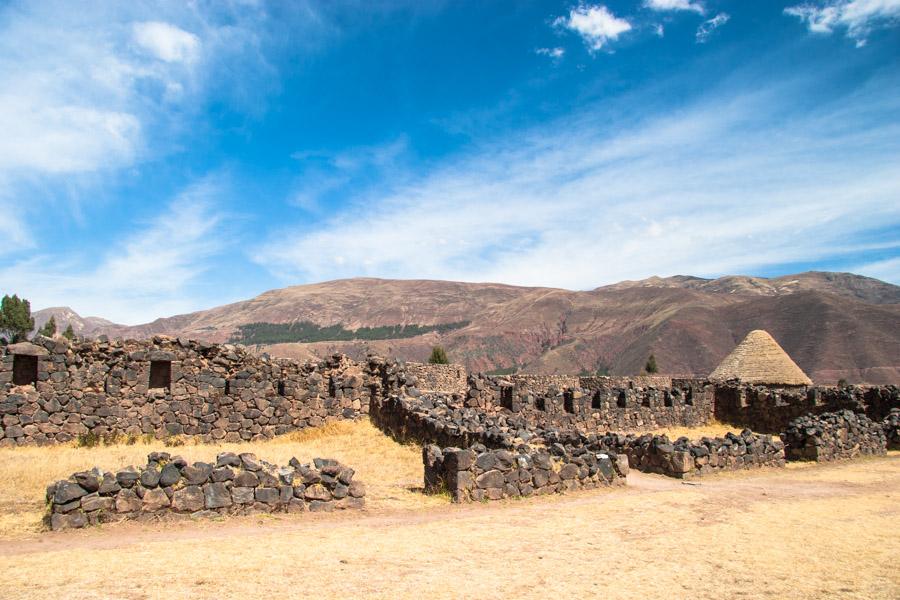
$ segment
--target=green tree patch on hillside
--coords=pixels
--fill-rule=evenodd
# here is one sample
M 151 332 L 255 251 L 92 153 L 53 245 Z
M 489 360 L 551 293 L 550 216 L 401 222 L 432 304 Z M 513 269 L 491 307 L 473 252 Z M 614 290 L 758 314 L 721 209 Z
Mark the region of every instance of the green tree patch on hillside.
M 470 322 L 466 321 L 433 325 L 396 325 L 373 327 L 364 327 L 354 330 L 345 329 L 341 324 L 329 326 L 320 326 L 309 321 L 300 321 L 292 323 L 253 323 L 239 326 L 237 333 L 232 336 L 230 342 L 250 345 L 257 344 L 326 342 L 330 341 L 381 340 L 410 338 L 432 332 L 444 333 L 467 326 Z

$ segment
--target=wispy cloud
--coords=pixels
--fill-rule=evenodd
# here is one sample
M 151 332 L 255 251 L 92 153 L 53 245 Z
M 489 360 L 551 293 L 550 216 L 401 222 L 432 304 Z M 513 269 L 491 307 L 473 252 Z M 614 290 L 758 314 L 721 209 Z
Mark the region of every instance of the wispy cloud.
M 140 47 L 159 59 L 166 62 L 174 62 L 191 61 L 195 59 L 200 43 L 198 36 L 168 23 L 156 21 L 137 22 L 133 26 L 134 32 L 133 36 L 135 41 Z
M 591 52 L 599 51 L 610 42 L 616 40 L 623 34 L 631 30 L 632 26 L 629 20 L 615 16 L 605 5 L 582 5 L 570 10 L 567 16 L 558 17 L 554 22 L 555 26 L 567 28 L 579 34 Z
M 700 2 L 689 0 L 645 0 L 643 4 L 646 8 L 657 11 L 692 11 L 702 15 L 705 11 L 704 5 Z
M 535 50 L 536 54 L 549 57 L 557 60 L 562 58 L 565 53 L 565 49 L 561 47 L 556 47 L 550 48 L 546 47 L 542 47 Z
M 872 30 L 882 27 L 892 27 L 900 24 L 900 0 L 829 0 L 824 2 L 798 4 L 785 9 L 785 13 L 799 18 L 807 24 L 809 31 L 816 33 L 829 34 L 838 29 L 846 29 L 847 36 L 855 40 L 858 47 L 865 45 L 867 37 Z
M 696 39 L 697 43 L 706 43 L 717 29 L 728 22 L 730 20 L 730 16 L 725 13 L 719 13 L 710 19 L 706 20 L 698 26 L 696 33 Z
M 84 315 L 99 315 L 122 323 L 139 323 L 153 315 L 162 316 L 197 308 L 197 299 L 192 292 L 192 287 L 209 266 L 209 262 L 222 248 L 225 215 L 214 204 L 221 191 L 221 181 L 207 177 L 186 189 L 160 210 L 160 214 L 137 228 L 132 233 L 113 242 L 107 253 L 96 260 L 89 256 L 40 254 L 23 259 L 0 269 L 0 289 L 12 290 L 30 299 L 35 309 L 66 302 Z
M 421 277 L 586 288 L 627 278 L 684 273 L 707 275 L 742 272 L 793 262 L 826 260 L 863 251 L 871 229 L 900 224 L 900 182 L 895 175 L 900 162 L 900 125 L 883 117 L 900 108 L 900 83 L 882 80 L 854 96 L 797 112 L 792 88 L 721 90 L 686 108 L 622 126 L 604 124 L 605 105 L 489 147 L 390 193 L 374 193 L 314 229 L 281 229 L 253 253 L 257 261 L 293 282 L 350 276 Z M 897 252 L 900 239 L 887 242 Z

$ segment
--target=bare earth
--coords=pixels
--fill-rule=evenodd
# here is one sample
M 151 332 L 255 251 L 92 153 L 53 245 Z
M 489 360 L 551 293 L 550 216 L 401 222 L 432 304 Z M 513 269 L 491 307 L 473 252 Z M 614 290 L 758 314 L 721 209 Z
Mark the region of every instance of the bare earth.
M 900 516 L 900 455 L 821 466 L 805 465 L 710 477 L 693 486 L 659 476 L 631 473 L 628 488 L 456 507 L 439 498 L 425 498 L 414 489 L 415 450 L 378 438 L 369 424 L 360 424 L 325 438 L 264 443 L 254 449 L 262 457 L 324 444 L 335 454 L 354 454 L 352 446 L 361 444 L 382 457 L 379 465 L 365 465 L 357 471 L 383 477 L 381 483 L 370 487 L 370 507 L 361 513 L 284 515 L 149 524 L 123 523 L 74 532 L 36 533 L 33 510 L 8 495 L 13 457 L 38 469 L 40 453 L 92 452 L 103 458 L 126 449 L 17 449 L 0 454 L 0 512 L 8 518 L 0 530 L 0 598 L 93 598 L 398 597 L 458 598 L 575 596 L 613 598 L 900 598 L 900 571 L 896 565 Z M 211 446 L 175 448 L 189 458 L 215 451 Z M 16 518 L 28 522 L 21 527 L 9 523 Z

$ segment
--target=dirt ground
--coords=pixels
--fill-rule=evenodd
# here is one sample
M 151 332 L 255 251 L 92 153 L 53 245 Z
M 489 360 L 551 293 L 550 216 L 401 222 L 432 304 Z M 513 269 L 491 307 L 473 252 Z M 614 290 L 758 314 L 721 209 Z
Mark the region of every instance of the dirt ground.
M 261 457 L 282 460 L 278 453 L 322 449 L 362 459 L 365 453 L 346 446 L 363 445 L 381 457 L 357 470 L 383 479 L 371 490 L 370 506 L 363 512 L 266 516 L 151 524 L 123 523 L 71 532 L 39 533 L 30 525 L 0 529 L 0 598 L 123 598 L 136 599 L 282 597 L 471 598 L 572 596 L 614 598 L 900 598 L 900 571 L 895 563 L 900 547 L 900 454 L 827 465 L 804 465 L 709 477 L 692 486 L 660 476 L 631 473 L 627 488 L 464 506 L 449 505 L 444 498 L 425 498 L 415 489 L 422 472 L 417 449 L 395 445 L 365 424 L 321 438 L 270 442 L 254 449 Z M 110 452 L 132 452 L 119 447 L 95 449 L 16 449 L 0 455 L 0 511 L 8 520 L 31 519 L 30 509 L 11 514 L 17 505 L 7 487 L 18 475 L 48 469 L 46 453 L 60 454 L 65 473 L 84 456 L 69 457 L 69 452 L 96 452 L 88 457 L 111 459 Z M 198 445 L 174 449 L 191 459 L 216 449 Z

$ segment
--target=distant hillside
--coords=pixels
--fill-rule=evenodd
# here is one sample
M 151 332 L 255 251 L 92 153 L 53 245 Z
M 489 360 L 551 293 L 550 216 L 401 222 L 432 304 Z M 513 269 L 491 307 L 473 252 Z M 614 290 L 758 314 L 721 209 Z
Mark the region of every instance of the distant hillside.
M 258 345 L 261 351 L 304 358 L 340 351 L 360 358 L 371 350 L 409 360 L 425 360 L 434 344 L 444 345 L 452 359 L 475 371 L 514 370 L 543 373 L 607 372 L 611 374 L 637 374 L 651 352 L 664 373 L 707 375 L 750 329 L 767 329 L 814 381 L 900 382 L 900 287 L 849 273 L 811 272 L 769 279 L 739 276 L 706 279 L 682 276 L 621 283 L 580 292 L 559 289 L 423 280 L 348 279 L 269 291 L 253 299 L 131 327 L 119 326 L 98 318 L 82 319 L 68 309 L 48 309 L 35 313 L 45 320 L 54 310 L 61 327 L 70 321 L 79 333 L 134 337 L 163 333 L 221 342 L 232 340 L 276 342 Z

